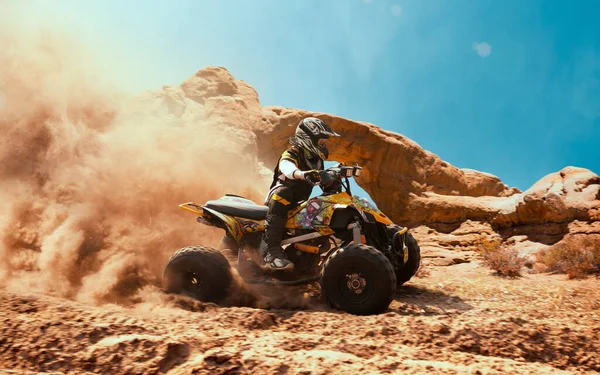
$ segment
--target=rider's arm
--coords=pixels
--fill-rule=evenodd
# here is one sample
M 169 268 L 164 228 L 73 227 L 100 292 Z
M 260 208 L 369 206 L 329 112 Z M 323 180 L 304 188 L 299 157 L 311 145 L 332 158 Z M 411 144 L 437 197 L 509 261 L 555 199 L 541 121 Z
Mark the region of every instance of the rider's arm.
M 288 159 L 282 159 L 280 162 L 279 167 L 280 171 L 289 179 L 302 179 L 302 174 L 301 172 L 293 162 Z

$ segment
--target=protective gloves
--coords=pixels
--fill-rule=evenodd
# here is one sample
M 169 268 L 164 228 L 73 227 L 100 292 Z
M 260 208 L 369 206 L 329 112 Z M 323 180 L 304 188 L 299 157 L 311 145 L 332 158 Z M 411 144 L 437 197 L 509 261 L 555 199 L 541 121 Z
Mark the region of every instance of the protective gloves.
M 312 169 L 314 170 L 302 171 L 300 173 L 301 177 L 300 178 L 314 185 L 321 181 L 321 176 L 320 171 L 316 170 Z

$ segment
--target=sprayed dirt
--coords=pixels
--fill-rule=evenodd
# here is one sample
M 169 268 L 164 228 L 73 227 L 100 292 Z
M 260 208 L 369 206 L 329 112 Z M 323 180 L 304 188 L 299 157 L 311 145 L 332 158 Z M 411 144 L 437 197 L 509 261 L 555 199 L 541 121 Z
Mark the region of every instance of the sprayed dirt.
M 542 374 L 593 373 L 600 371 L 600 324 L 598 280 L 566 281 L 563 276 L 543 275 L 527 275 L 520 279 L 500 279 L 475 264 L 463 264 L 450 267 L 432 268 L 429 277 L 414 279 L 401 289 L 387 312 L 377 316 L 360 317 L 327 310 L 320 299 L 317 286 L 286 288 L 256 289 L 252 291 L 258 302 L 268 309 L 205 304 L 183 297 L 167 295 L 152 287 L 142 290 L 143 302 L 128 308 L 111 305 L 93 306 L 37 294 L 0 292 L 0 369 L 11 369 L 19 373 L 42 371 L 51 373 L 206 374 L 244 374 L 257 373 L 280 374 L 390 374 L 394 373 L 415 374 Z M 287 301 L 284 309 L 279 303 Z
M 192 200 L 203 202 L 231 191 L 258 201 L 262 199 L 265 189 L 258 177 L 256 160 L 240 153 L 249 144 L 243 133 L 231 131 L 205 113 L 200 105 L 190 100 L 181 103 L 187 110 L 174 117 L 168 108 L 157 105 L 153 91 L 131 99 L 99 80 L 83 50 L 63 37 L 46 33 L 20 37 L 0 31 L 0 91 L 2 98 L 0 105 L 0 202 L 0 281 L 11 290 L 47 293 L 91 304 L 112 302 L 127 303 L 138 289 L 147 285 L 159 285 L 162 268 L 174 249 L 193 243 L 205 243 L 217 239 L 215 230 L 200 227 L 190 215 L 183 215 L 177 204 Z

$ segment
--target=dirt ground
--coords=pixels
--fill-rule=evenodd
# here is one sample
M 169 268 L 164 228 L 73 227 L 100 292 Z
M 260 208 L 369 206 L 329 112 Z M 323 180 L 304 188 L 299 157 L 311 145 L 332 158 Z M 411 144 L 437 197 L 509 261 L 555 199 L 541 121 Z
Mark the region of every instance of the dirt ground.
M 415 278 L 400 288 L 389 310 L 382 315 L 362 317 L 328 310 L 319 298 L 318 287 L 257 289 L 254 293 L 261 293 L 263 309 L 247 307 L 222 307 L 164 294 L 156 288 L 145 289 L 139 303 L 126 307 L 113 305 L 89 306 L 51 296 L 0 291 L 0 373 L 17 374 L 81 374 L 86 373 L 119 374 L 437 374 L 555 374 L 600 372 L 600 279 L 568 280 L 563 275 L 527 274 L 519 279 L 508 279 L 495 276 L 476 262 L 429 269 L 429 276 Z

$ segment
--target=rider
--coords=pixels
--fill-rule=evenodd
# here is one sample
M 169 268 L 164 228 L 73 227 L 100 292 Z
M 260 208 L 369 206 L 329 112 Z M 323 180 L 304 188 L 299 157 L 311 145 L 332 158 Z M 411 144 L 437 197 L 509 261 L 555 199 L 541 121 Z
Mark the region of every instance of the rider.
M 281 246 L 281 242 L 285 231 L 285 226 L 289 209 L 301 201 L 307 200 L 310 196 L 314 185 L 322 179 L 319 171 L 324 170 L 324 161 L 328 156 L 327 142 L 330 136 L 339 137 L 340 135 L 333 131 L 329 125 L 318 118 L 310 117 L 301 120 L 293 137 L 289 141 L 291 145 L 280 157 L 274 171 L 273 181 L 265 203 L 269 208 L 266 220 L 266 229 L 259 250 L 265 268 L 273 270 L 293 270 L 294 265 L 286 256 Z

